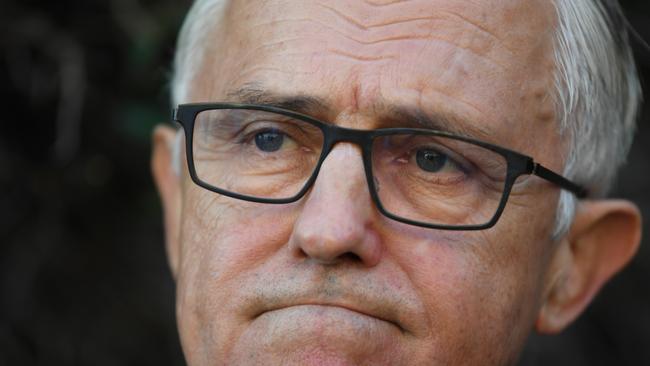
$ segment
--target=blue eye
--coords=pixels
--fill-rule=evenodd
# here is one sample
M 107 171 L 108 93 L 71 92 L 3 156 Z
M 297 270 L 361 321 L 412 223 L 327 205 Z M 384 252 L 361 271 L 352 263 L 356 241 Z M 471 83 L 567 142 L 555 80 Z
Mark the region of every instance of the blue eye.
M 448 156 L 437 151 L 429 149 L 428 150 L 422 149 L 417 151 L 416 156 L 416 160 L 418 167 L 425 171 L 434 173 L 439 172 L 444 169 L 448 162 Z
M 277 151 L 282 147 L 284 140 L 284 135 L 276 130 L 271 130 L 269 131 L 261 132 L 255 135 L 255 143 L 258 148 L 262 151 L 267 152 L 273 152 Z

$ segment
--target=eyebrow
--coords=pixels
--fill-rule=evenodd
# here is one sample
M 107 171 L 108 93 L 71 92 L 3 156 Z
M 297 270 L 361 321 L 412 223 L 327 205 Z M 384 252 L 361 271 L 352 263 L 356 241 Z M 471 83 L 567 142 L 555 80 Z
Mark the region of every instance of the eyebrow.
M 401 124 L 409 127 L 422 128 L 451 133 L 457 135 L 482 139 L 486 139 L 494 135 L 489 130 L 472 122 L 450 113 L 434 111 L 425 111 L 420 108 L 408 106 L 390 105 L 383 106 L 387 111 L 386 115 L 390 116 L 391 119 L 396 119 L 404 122 Z
M 273 93 L 256 86 L 258 84 L 248 84 L 238 89 L 231 91 L 226 94 L 231 101 L 246 104 L 261 104 L 289 110 L 305 114 L 313 113 L 317 112 L 322 113 L 327 110 L 329 110 L 327 101 L 322 98 L 306 95 L 294 95 L 290 96 Z
M 474 138 L 488 139 L 493 134 L 485 128 L 477 125 L 450 113 L 431 111 L 425 111 L 417 107 L 402 105 L 397 105 L 384 101 L 378 101 L 373 104 L 372 109 L 378 116 L 378 122 L 379 128 L 396 127 L 405 127 L 420 128 L 441 131 Z M 264 89 L 257 83 L 251 83 L 226 93 L 230 101 L 245 104 L 260 104 L 289 110 L 308 115 L 318 114 L 322 115 L 332 111 L 331 104 L 324 98 L 304 94 L 292 95 L 286 95 L 272 92 Z M 327 123 L 331 121 L 322 121 Z

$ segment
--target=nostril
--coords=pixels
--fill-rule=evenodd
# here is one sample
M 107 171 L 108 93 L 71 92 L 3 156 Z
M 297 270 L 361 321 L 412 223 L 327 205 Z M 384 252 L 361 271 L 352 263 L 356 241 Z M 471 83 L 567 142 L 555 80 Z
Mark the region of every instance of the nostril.
M 327 259 L 321 257 L 319 258 L 315 257 L 311 257 L 317 262 L 323 265 L 339 265 L 348 263 L 349 264 L 362 263 L 362 258 L 358 255 L 351 252 L 347 252 L 332 258 Z
M 362 258 L 358 255 L 352 252 L 346 252 L 334 257 L 328 259 L 324 259 L 320 257 L 318 259 L 319 262 L 330 264 L 336 264 L 340 263 L 345 262 L 355 263 L 362 262 Z M 296 252 L 299 258 L 305 259 L 306 258 L 313 258 L 316 256 L 311 255 L 306 251 L 302 248 L 298 248 L 300 249 Z
M 308 258 L 309 256 L 309 254 L 302 248 L 298 247 L 296 253 L 299 258 Z
M 341 261 L 360 262 L 362 261 L 361 257 L 358 255 L 352 252 L 347 252 L 338 257 Z

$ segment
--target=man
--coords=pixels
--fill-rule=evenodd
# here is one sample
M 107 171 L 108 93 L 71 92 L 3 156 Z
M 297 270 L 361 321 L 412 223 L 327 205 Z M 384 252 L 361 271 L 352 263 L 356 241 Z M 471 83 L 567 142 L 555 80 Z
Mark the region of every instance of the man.
M 514 365 L 530 331 L 558 333 L 581 313 L 601 287 L 635 255 L 640 239 L 640 213 L 632 203 L 604 198 L 630 144 L 640 90 L 619 7 L 614 3 L 589 0 L 431 1 L 238 1 L 198 0 L 189 13 L 179 40 L 174 87 L 175 120 L 183 126 L 178 132 L 162 126 L 154 134 L 153 171 L 164 205 L 168 256 L 177 284 L 177 316 L 182 345 L 189 365 Z

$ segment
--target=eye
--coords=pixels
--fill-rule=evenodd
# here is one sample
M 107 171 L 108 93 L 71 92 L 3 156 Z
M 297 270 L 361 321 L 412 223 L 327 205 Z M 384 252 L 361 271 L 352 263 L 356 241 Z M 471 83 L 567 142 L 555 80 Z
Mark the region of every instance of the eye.
M 431 149 L 419 149 L 416 154 L 416 162 L 419 168 L 425 171 L 435 173 L 444 170 L 447 165 L 451 163 L 448 156 L 435 150 Z
M 267 152 L 273 152 L 278 151 L 282 147 L 284 140 L 284 134 L 277 130 L 268 130 L 255 134 L 255 143 L 258 148 L 262 151 Z

